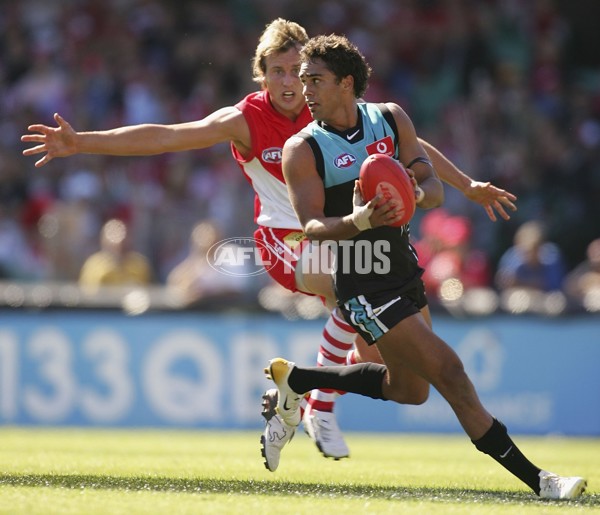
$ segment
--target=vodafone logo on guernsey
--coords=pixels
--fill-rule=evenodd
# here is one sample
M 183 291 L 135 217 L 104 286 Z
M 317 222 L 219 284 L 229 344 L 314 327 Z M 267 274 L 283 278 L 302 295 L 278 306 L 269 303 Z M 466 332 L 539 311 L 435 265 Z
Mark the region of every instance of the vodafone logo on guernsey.
M 389 135 L 385 137 L 370 144 L 366 146 L 367 151 L 369 155 L 376 154 L 385 154 L 393 157 L 394 151 L 394 144 L 392 139 Z

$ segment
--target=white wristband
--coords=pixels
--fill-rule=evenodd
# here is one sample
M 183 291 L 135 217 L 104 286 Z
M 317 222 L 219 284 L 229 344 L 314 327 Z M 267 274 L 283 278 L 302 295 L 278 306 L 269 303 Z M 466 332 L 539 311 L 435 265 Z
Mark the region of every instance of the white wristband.
M 370 221 L 370 217 L 374 209 L 375 208 L 367 208 L 365 204 L 365 206 L 355 206 L 351 218 L 354 225 L 361 231 L 367 230 L 372 228 Z
M 425 193 L 423 189 L 419 186 L 418 185 L 415 187 L 416 197 L 416 203 L 419 204 L 425 197 Z

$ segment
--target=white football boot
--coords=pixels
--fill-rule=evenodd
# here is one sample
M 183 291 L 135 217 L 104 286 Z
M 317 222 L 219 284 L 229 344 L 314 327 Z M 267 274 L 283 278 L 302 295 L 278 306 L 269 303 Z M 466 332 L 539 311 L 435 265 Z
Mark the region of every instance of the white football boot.
M 542 470 L 539 474 L 540 480 L 540 497 L 547 499 L 573 499 L 581 495 L 587 487 L 587 480 L 581 477 L 563 477 L 547 471 Z
M 304 412 L 303 421 L 305 431 L 313 441 L 324 456 L 337 460 L 349 457 L 349 449 L 344 439 L 341 431 L 337 423 L 334 413 L 319 411 L 307 407 Z
M 264 464 L 268 470 L 273 472 L 277 469 L 279 464 L 281 451 L 286 444 L 291 441 L 296 431 L 296 427 L 288 426 L 275 411 L 277 390 L 272 389 L 267 391 L 262 396 L 263 400 L 262 404 L 263 408 L 262 414 L 266 421 L 265 429 L 260 439 L 261 445 L 261 453 L 265 460 Z
M 283 420 L 289 426 L 294 427 L 298 426 L 301 420 L 300 405 L 303 395 L 292 390 L 287 382 L 290 374 L 296 364 L 281 358 L 276 358 L 270 361 L 269 367 L 264 370 L 267 377 L 275 382 L 278 390 L 278 397 L 276 410 Z

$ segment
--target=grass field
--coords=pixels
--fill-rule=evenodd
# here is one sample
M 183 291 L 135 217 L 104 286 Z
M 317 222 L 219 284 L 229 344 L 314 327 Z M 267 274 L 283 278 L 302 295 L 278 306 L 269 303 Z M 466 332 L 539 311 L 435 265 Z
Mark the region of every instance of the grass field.
M 270 473 L 264 468 L 259 452 L 259 432 L 233 432 L 0 428 L 0 514 L 128 514 L 306 514 L 317 515 L 333 512 L 340 514 L 386 513 L 419 514 L 462 514 L 466 513 L 509 514 L 600 513 L 600 439 L 577 439 L 516 437 L 521 449 L 537 464 L 558 473 L 587 476 L 589 491 L 578 501 L 546 501 L 538 499 L 522 484 L 492 460 L 476 451 L 465 436 L 353 434 L 346 435 L 353 457 L 338 462 L 324 459 L 305 435 L 301 434 L 286 448 L 278 472 Z

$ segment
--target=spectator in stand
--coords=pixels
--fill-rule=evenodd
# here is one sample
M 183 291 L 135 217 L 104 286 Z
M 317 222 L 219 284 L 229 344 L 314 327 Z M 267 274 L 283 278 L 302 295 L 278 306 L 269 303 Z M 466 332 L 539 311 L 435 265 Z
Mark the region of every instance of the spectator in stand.
M 79 279 L 80 285 L 93 291 L 103 286 L 147 285 L 151 283 L 153 274 L 151 266 L 146 257 L 139 253 L 130 249 L 128 245 L 127 225 L 122 221 L 117 219 L 109 219 L 102 228 L 100 236 L 100 250 L 87 258 L 82 267 Z
M 564 282 L 564 289 L 570 300 L 589 311 L 600 312 L 600 237 L 590 242 L 586 250 L 587 259 L 582 262 L 571 271 L 567 275 Z
M 239 269 L 233 273 L 229 273 L 220 266 L 221 271 L 212 265 L 215 257 L 215 252 L 222 237 L 217 224 L 209 220 L 205 220 L 198 223 L 194 228 L 190 237 L 189 254 L 168 275 L 166 281 L 167 286 L 176 296 L 181 305 L 187 307 L 200 307 L 204 309 L 224 308 L 232 305 L 232 302 L 243 300 L 249 286 L 248 276 L 239 273 Z
M 418 253 L 421 266 L 425 268 L 422 278 L 429 297 L 433 302 L 441 300 L 458 300 L 464 292 L 472 288 L 489 287 L 492 279 L 489 258 L 482 250 L 473 248 L 471 244 L 472 226 L 468 218 L 456 215 L 451 215 L 442 208 L 426 212 L 420 224 L 421 238 L 414 243 Z
M 541 222 L 534 220 L 522 224 L 517 230 L 514 237 L 514 245 L 503 254 L 499 262 L 496 277 L 496 285 L 501 291 L 510 288 L 519 288 L 544 292 L 549 292 L 561 290 L 564 277 L 566 272 L 562 252 L 557 245 L 547 240 L 544 227 Z

